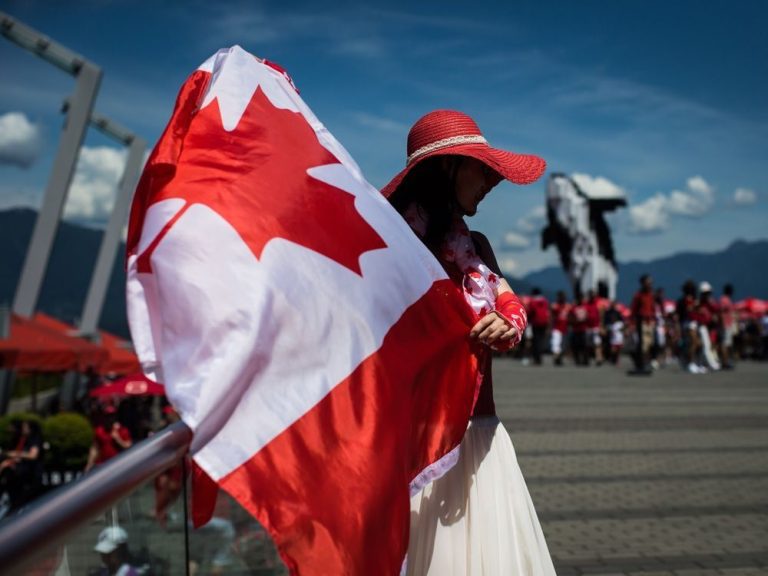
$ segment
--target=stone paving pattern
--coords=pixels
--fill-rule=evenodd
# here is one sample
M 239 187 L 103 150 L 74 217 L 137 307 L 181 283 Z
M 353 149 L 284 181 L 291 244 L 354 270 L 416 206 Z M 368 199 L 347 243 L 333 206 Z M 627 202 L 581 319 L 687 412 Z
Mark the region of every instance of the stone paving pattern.
M 768 576 L 768 364 L 741 363 L 735 371 L 698 375 L 683 373 L 675 366 L 665 367 L 649 377 L 628 376 L 622 369 L 607 366 L 586 368 L 523 365 L 505 357 L 494 362 L 496 409 L 510 433 L 559 575 L 691 576 L 698 575 Z

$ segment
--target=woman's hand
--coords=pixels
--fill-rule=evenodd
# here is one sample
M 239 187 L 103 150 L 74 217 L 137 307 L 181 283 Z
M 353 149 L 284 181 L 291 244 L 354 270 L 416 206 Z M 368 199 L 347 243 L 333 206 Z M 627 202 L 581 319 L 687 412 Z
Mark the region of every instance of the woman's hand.
M 482 343 L 491 346 L 498 344 L 508 342 L 517 336 L 517 329 L 511 325 L 496 312 L 492 311 L 478 321 L 470 331 L 470 337 L 477 340 Z

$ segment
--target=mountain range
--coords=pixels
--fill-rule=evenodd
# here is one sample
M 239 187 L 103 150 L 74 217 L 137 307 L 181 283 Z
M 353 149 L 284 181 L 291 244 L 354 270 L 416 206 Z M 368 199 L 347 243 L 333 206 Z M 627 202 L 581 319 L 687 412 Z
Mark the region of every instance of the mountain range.
M 103 231 L 62 221 L 56 236 L 38 301 L 37 309 L 69 323 L 78 324 L 103 234 Z M 0 304 L 11 305 L 13 300 L 38 212 L 28 208 L 15 208 L 0 212 L 0 246 L 4 247 L 0 253 Z M 125 283 L 124 260 L 125 246 L 121 244 L 114 266 L 99 327 L 122 336 L 129 336 L 125 308 Z
M 655 286 L 664 287 L 668 297 L 676 298 L 684 281 L 690 278 L 697 282 L 705 280 L 711 283 L 718 295 L 726 282 L 734 283 L 737 300 L 749 296 L 768 297 L 768 271 L 764 266 L 768 261 L 768 240 L 753 241 L 736 241 L 722 251 L 714 253 L 685 252 L 646 262 L 633 261 L 619 264 L 618 298 L 627 303 L 637 289 L 639 276 L 647 272 L 653 277 Z M 62 221 L 57 234 L 39 299 L 38 309 L 62 320 L 75 324 L 81 313 L 103 232 L 84 226 Z M 0 211 L 0 246 L 4 247 L 0 254 L 0 305 L 12 303 L 37 214 L 27 207 Z M 125 283 L 124 260 L 125 247 L 122 243 L 113 270 L 100 323 L 101 328 L 122 336 L 129 336 L 125 310 Z M 559 267 L 549 267 L 518 278 L 510 278 L 510 283 L 518 293 L 529 293 L 533 286 L 539 286 L 544 293 L 551 296 L 558 290 L 570 291 L 565 274 Z

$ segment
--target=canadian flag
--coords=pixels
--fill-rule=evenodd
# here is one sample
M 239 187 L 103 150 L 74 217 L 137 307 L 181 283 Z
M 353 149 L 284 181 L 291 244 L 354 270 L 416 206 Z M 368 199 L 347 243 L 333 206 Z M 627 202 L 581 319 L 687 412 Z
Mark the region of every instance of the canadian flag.
M 478 383 L 478 363 L 467 335 L 475 317 L 458 289 L 389 203 L 364 178 L 355 162 L 306 106 L 284 71 L 236 47 L 219 51 L 190 76 L 181 89 L 171 120 L 149 159 L 136 192 L 128 230 L 128 313 L 134 343 L 146 375 L 165 384 L 168 397 L 195 434 L 190 453 L 201 470 L 242 504 L 269 531 L 292 575 L 397 574 L 408 547 L 409 489 L 419 488 L 456 449 L 466 429 Z

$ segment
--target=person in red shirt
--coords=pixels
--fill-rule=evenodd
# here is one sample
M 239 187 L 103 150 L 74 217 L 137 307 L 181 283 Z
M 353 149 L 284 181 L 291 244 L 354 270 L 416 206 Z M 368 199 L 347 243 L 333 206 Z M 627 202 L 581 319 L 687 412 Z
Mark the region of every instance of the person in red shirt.
M 700 294 L 698 305 L 696 309 L 699 321 L 699 329 L 701 344 L 701 349 L 703 362 L 709 369 L 716 370 L 720 370 L 720 362 L 716 355 L 715 347 L 714 345 L 717 341 L 717 334 L 720 322 L 720 311 L 717 303 L 712 296 L 712 286 L 705 281 L 700 284 L 699 290 Z
M 667 313 L 665 293 L 663 288 L 660 287 L 656 289 L 654 298 L 655 302 L 655 326 L 654 341 L 651 354 L 651 364 L 654 370 L 664 365 L 668 364 L 672 352 L 670 346 L 673 341 L 671 337 L 667 320 Z
M 632 318 L 635 324 L 636 332 L 635 374 L 649 375 L 653 372 L 649 367 L 649 358 L 654 339 L 655 323 L 655 302 L 652 287 L 652 279 L 650 275 L 645 274 L 640 277 L 640 289 L 634 296 L 630 307 Z
M 587 344 L 598 366 L 602 366 L 603 358 L 602 317 L 603 313 L 601 309 L 601 304 L 600 299 L 594 290 L 589 290 L 587 302 Z
M 550 345 L 554 360 L 555 365 L 562 365 L 563 347 L 563 343 L 568 331 L 569 314 L 571 310 L 571 306 L 566 300 L 565 292 L 557 291 L 557 299 L 551 306 L 551 316 L 553 320 L 551 335 Z
M 589 358 L 587 352 L 588 309 L 585 295 L 579 295 L 577 301 L 571 309 L 569 315 L 569 323 L 571 330 L 571 344 L 575 365 L 585 366 L 589 365 Z
M 113 406 L 107 406 L 103 411 L 103 424 L 99 425 L 94 428 L 94 436 L 85 470 L 87 472 L 96 465 L 100 464 L 115 456 L 132 445 L 132 439 L 129 430 L 120 423 L 117 418 L 117 409 Z
M 697 303 L 696 296 L 696 287 L 694 281 L 689 279 L 682 286 L 682 297 L 677 301 L 676 310 L 683 342 L 681 359 L 685 368 L 689 373 L 696 374 L 703 373 L 696 361 L 698 356 L 697 352 L 699 348 Z
M 545 343 L 546 333 L 549 327 L 550 317 L 549 303 L 545 296 L 542 295 L 540 289 L 536 287 L 532 291 L 532 296 L 528 308 L 528 317 L 529 325 L 532 329 L 532 353 L 535 365 L 542 365 L 542 353 Z
M 712 297 L 712 286 L 707 282 L 702 282 L 700 286 L 700 296 L 697 311 L 699 319 L 701 325 L 707 327 L 710 331 L 716 329 L 719 323 L 719 318 L 720 312 L 717 304 Z
M 719 300 L 720 314 L 720 353 L 723 369 L 731 369 L 734 367 L 732 363 L 732 351 L 734 338 L 738 330 L 738 325 L 735 307 L 732 300 L 733 292 L 733 285 L 729 283 L 724 286 L 722 295 Z
M 609 335 L 609 341 L 610 345 L 608 353 L 608 359 L 613 365 L 617 366 L 620 359 L 621 352 L 624 346 L 624 319 L 615 302 L 611 302 L 603 317 L 604 324 L 606 333 Z

